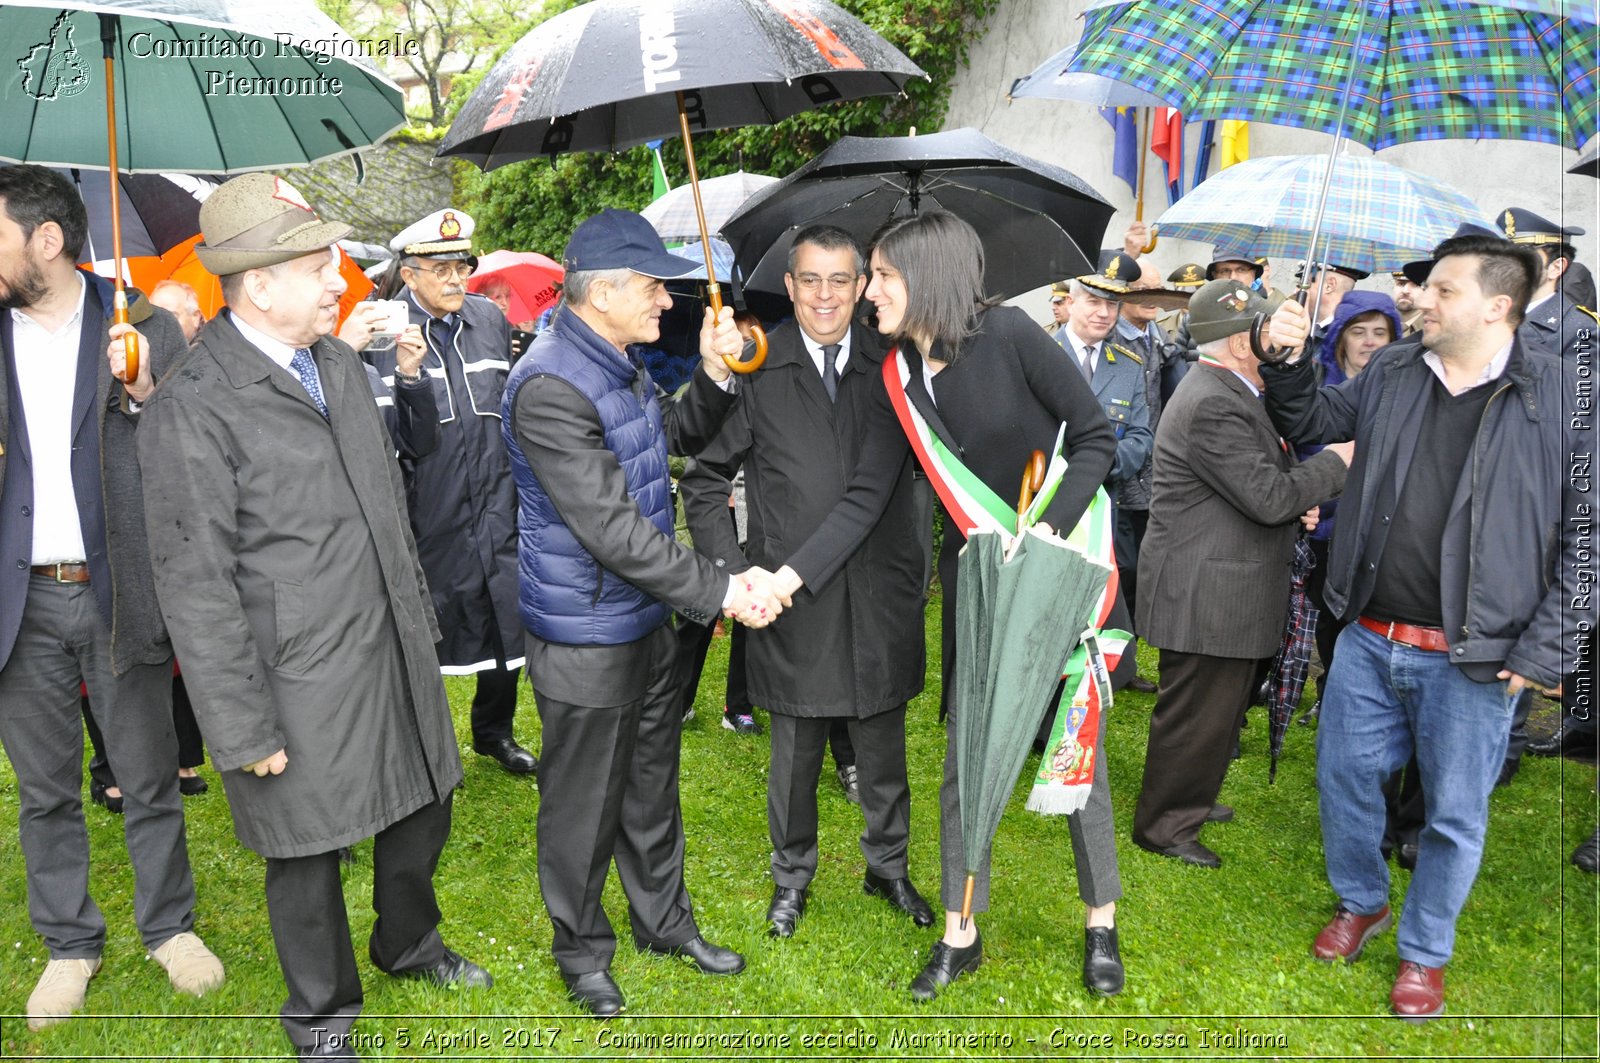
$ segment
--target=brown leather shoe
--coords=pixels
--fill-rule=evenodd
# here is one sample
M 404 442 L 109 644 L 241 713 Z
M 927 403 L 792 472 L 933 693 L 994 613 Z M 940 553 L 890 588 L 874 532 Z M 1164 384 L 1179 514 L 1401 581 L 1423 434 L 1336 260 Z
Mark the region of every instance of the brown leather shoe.
M 1358 959 L 1369 940 L 1390 927 L 1392 920 L 1390 908 L 1386 905 L 1378 912 L 1371 915 L 1360 915 L 1350 912 L 1340 904 L 1331 920 L 1316 937 L 1312 950 L 1315 958 L 1324 961 L 1343 960 L 1350 963 Z
M 1411 1023 L 1418 1024 L 1440 1015 L 1445 1011 L 1443 973 L 1443 967 L 1427 967 L 1411 961 L 1402 961 L 1390 995 L 1391 1008 L 1395 1015 Z

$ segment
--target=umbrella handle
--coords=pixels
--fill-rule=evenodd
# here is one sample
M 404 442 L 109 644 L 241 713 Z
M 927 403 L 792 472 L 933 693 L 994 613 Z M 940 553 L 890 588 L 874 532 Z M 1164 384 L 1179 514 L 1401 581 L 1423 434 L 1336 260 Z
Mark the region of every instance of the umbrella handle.
M 1148 254 L 1154 251 L 1157 246 L 1159 237 L 1153 222 L 1150 231 L 1151 235 L 1149 241 L 1141 250 L 1141 254 Z
M 1249 332 L 1251 351 L 1259 361 L 1270 364 L 1278 364 L 1287 360 L 1293 354 L 1294 348 L 1283 348 L 1269 345 L 1264 338 L 1270 325 L 1270 317 L 1264 313 L 1257 313 L 1252 322 Z M 1306 304 L 1307 290 L 1301 287 L 1294 297 L 1303 308 Z
M 139 337 L 137 331 L 130 331 L 123 336 L 125 359 L 125 370 L 122 378 L 125 384 L 134 382 L 138 376 L 140 365 L 140 350 Z M 114 292 L 113 318 L 116 324 L 130 324 L 128 304 L 126 293 L 119 284 Z
M 1042 450 L 1033 450 L 1023 472 L 1017 512 L 1020 519 L 1031 504 L 1037 491 L 1043 487 L 1048 463 Z

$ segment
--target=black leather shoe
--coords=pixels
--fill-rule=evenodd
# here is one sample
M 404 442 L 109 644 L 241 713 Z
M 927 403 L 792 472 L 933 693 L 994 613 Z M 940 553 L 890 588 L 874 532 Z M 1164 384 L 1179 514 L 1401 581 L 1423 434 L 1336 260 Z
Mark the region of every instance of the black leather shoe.
M 536 757 L 510 737 L 486 742 L 474 741 L 474 751 L 479 754 L 494 759 L 508 772 L 519 775 L 531 775 L 537 771 L 538 761 Z
M 688 957 L 704 974 L 725 975 L 740 973 L 745 967 L 744 957 L 731 949 L 707 942 L 702 936 L 697 935 L 689 941 L 677 946 L 663 946 L 652 943 L 640 944 L 640 950 L 660 955 Z
M 1501 788 L 1511 782 L 1520 769 L 1520 758 L 1507 758 L 1503 763 L 1495 783 L 1495 789 Z
M 910 990 L 912 998 L 921 1002 L 933 1001 L 941 991 L 958 977 L 975 970 L 980 966 L 982 958 L 981 936 L 975 938 L 971 945 L 964 947 L 953 947 L 941 940 L 934 944 L 930 959 L 911 984 Z
M 179 789 L 182 796 L 195 796 L 205 794 L 209 789 L 207 781 L 198 775 L 192 776 L 179 776 Z
M 1198 841 L 1191 841 L 1167 848 L 1162 848 L 1147 844 L 1135 838 L 1135 844 L 1149 852 L 1181 860 L 1192 865 L 1210 868 L 1219 868 L 1221 864 L 1220 856 Z
M 562 974 L 567 986 L 569 998 L 597 1018 L 610 1018 L 624 1010 L 625 1006 L 621 991 L 607 969 L 578 975 Z
M 360 1058 L 354 1051 L 342 1045 L 336 1045 L 328 1040 L 317 1044 L 297 1047 L 297 1056 L 301 1058 L 320 1058 L 328 1060 L 356 1060 Z
M 1083 965 L 1083 982 L 1086 988 L 1099 995 L 1108 996 L 1116 995 L 1122 990 L 1125 980 L 1125 971 L 1120 955 L 1116 928 L 1088 927 L 1085 932 L 1085 949 Z
M 932 926 L 933 920 L 933 911 L 908 878 L 886 879 L 867 871 L 864 880 L 864 891 L 867 895 L 885 898 L 890 904 L 911 916 L 915 924 L 920 927 Z
M 1205 822 L 1210 823 L 1228 823 L 1233 821 L 1235 817 L 1235 812 L 1232 806 L 1218 803 L 1213 805 L 1206 817 Z
M 1597 751 L 1597 731 L 1576 725 L 1571 718 L 1564 715 L 1556 730 L 1546 738 L 1528 743 L 1525 751 L 1542 757 L 1575 756 L 1593 758 Z
M 397 977 L 424 980 L 443 987 L 490 988 L 493 984 L 493 978 L 484 968 L 464 958 L 449 948 L 445 948 L 442 959 L 430 967 L 408 968 L 391 972 Z
M 1153 694 L 1158 692 L 1158 684 L 1136 674 L 1133 679 L 1129 681 L 1127 688 L 1132 691 L 1145 694 Z
M 1395 858 L 1398 866 L 1405 870 L 1412 871 L 1416 869 L 1419 847 L 1416 842 L 1403 842 L 1398 847 Z
M 1592 874 L 1600 873 L 1600 828 L 1588 840 L 1580 844 L 1573 853 L 1571 859 L 1572 864 L 1582 870 Z
M 102 806 L 111 814 L 120 815 L 124 814 L 124 795 L 108 796 L 106 786 L 98 782 L 91 782 L 90 795 L 93 802 Z
M 797 924 L 805 910 L 808 892 L 804 889 L 796 889 L 776 886 L 767 912 L 768 930 L 769 937 L 786 938 L 793 935 Z

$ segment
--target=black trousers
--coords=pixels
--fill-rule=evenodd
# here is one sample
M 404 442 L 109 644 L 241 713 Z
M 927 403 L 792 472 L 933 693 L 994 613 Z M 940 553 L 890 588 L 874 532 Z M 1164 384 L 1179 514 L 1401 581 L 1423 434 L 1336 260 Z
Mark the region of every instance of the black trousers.
M 635 942 L 673 948 L 699 935 L 683 875 L 684 835 L 678 792 L 682 714 L 674 663 L 676 641 L 666 625 L 642 641 L 639 652 L 648 654 L 648 685 L 640 698 L 620 706 L 592 707 L 556 700 L 534 688 L 542 729 L 537 865 L 542 895 L 552 921 L 554 958 L 564 974 L 577 975 L 609 968 L 617 940 L 601 903 L 607 872 L 614 859 L 627 901 Z
M 1229 765 L 1232 746 L 1257 681 L 1258 661 L 1177 652 L 1163 649 L 1160 653 L 1160 683 L 1149 732 L 1143 780 L 1133 819 L 1132 834 L 1137 842 L 1155 848 L 1167 848 L 1195 840 L 1217 798 Z
M 905 735 L 905 705 L 864 719 L 852 717 L 804 718 L 771 713 L 772 747 L 768 786 L 769 835 L 773 848 L 771 868 L 775 884 L 788 888 L 806 889 L 816 872 L 818 856 L 818 821 L 817 788 L 826 744 L 837 731 L 859 740 L 859 747 L 852 743 L 851 756 L 859 749 L 857 782 L 866 826 L 859 840 L 868 871 L 885 878 L 906 878 L 909 833 L 910 793 L 906 772 Z
M 172 719 L 178 743 L 178 767 L 183 768 L 196 768 L 204 764 L 205 754 L 203 739 L 181 676 L 173 677 L 172 698 Z M 118 787 L 118 783 L 104 751 L 105 743 L 99 726 L 93 715 L 90 699 L 85 695 L 81 706 L 85 724 L 93 751 L 89 764 L 90 776 L 106 788 Z
M 1137 615 L 1137 568 L 1139 549 L 1147 528 L 1149 513 L 1148 509 L 1128 509 L 1118 505 L 1115 510 L 1113 545 L 1121 592 L 1131 618 Z
M 298 1046 L 313 1045 L 348 1032 L 361 1010 L 363 997 L 342 889 L 338 851 L 308 857 L 266 859 L 266 896 L 269 920 L 288 994 L 280 1016 L 289 1040 Z M 376 967 L 390 973 L 431 966 L 443 959 L 444 946 L 437 929 L 441 918 L 432 880 L 450 830 L 451 797 L 425 806 L 375 835 L 373 907 L 378 916 L 369 939 L 369 956 Z
M 475 745 L 485 745 L 513 737 L 513 721 L 517 703 L 520 668 L 497 668 L 477 672 L 476 688 L 470 711 L 470 725 Z M 492 626 L 491 641 L 496 661 L 503 662 L 509 658 L 496 626 Z
M 705 660 L 715 632 L 715 620 L 703 626 L 678 615 L 675 620 L 677 695 L 681 719 L 694 705 Z M 745 651 L 747 632 L 744 626 L 730 622 L 731 649 L 724 699 L 724 712 L 739 714 L 753 711 L 745 681 Z

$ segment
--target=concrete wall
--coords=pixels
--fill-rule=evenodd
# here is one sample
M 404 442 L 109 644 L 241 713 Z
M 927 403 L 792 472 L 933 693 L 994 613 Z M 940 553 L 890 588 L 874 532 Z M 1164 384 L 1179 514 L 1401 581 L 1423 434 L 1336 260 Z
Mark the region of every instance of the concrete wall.
M 1120 208 L 1107 231 L 1106 246 L 1120 246 L 1122 231 L 1133 217 L 1134 196 L 1126 183 L 1112 175 L 1112 132 L 1093 105 L 1066 101 L 1023 99 L 1008 104 L 1004 96 L 1013 80 L 1030 72 L 1051 55 L 1078 41 L 1086 0 L 1002 0 L 983 37 L 971 48 L 969 66 L 957 75 L 945 128 L 972 126 L 1011 148 L 1070 169 Z M 1491 219 L 1508 205 L 1528 208 L 1543 216 L 1589 230 L 1577 243 L 1579 258 L 1600 275 L 1596 236 L 1600 233 L 1599 180 L 1564 174 L 1579 153 L 1549 145 L 1511 141 L 1437 141 L 1397 146 L 1378 153 L 1381 160 L 1418 171 L 1454 185 L 1476 201 Z M 1331 146 L 1332 136 L 1251 122 L 1251 157 L 1324 152 Z M 1164 273 L 1186 261 L 1208 262 L 1210 246 L 1163 240 L 1152 254 Z M 1148 162 L 1144 220 L 1155 220 L 1167 204 L 1159 160 Z M 1048 315 L 1043 291 L 1014 299 L 1043 321 Z M 1197 122 L 1187 126 L 1186 168 L 1192 168 L 1200 126 Z M 1292 282 L 1293 262 L 1274 263 L 1273 280 L 1286 289 Z M 1350 146 L 1351 154 L 1372 154 L 1361 146 Z M 1388 287 L 1373 280 L 1362 287 Z

